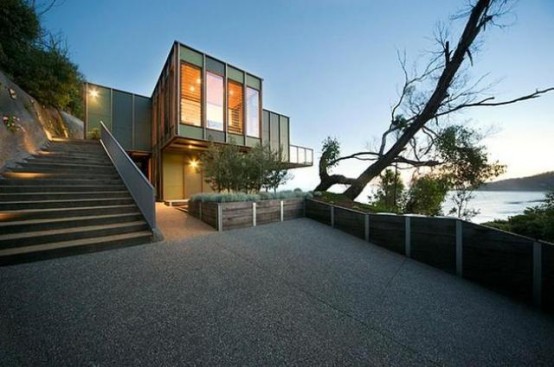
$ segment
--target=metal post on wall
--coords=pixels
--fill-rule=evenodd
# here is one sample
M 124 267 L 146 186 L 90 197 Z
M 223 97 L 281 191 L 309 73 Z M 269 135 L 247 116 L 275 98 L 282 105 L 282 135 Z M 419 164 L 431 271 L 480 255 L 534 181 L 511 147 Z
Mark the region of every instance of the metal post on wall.
M 365 228 L 365 236 L 364 236 L 366 241 L 369 241 L 369 214 L 366 213 L 365 216 L 365 222 L 364 220 Z
M 221 203 L 219 203 L 217 204 L 218 222 L 218 230 L 220 233 L 223 229 L 223 220 L 222 211 L 222 207 Z
M 461 278 L 463 275 L 463 248 L 462 225 L 462 221 L 458 219 L 456 221 L 456 275 L 460 276 Z
M 253 227 L 257 226 L 256 225 L 256 203 L 254 202 L 252 203 L 253 223 Z
M 542 303 L 542 244 L 539 242 L 534 242 L 533 245 L 533 302 L 535 306 L 540 307 Z
M 335 208 L 332 204 L 330 207 L 330 211 L 331 227 L 333 227 L 334 229 L 335 223 Z
M 89 83 L 85 81 L 84 88 L 84 101 L 85 107 L 84 105 L 85 111 L 84 123 L 83 136 L 83 140 L 87 139 L 88 119 L 88 109 L 89 87 Z
M 283 222 L 284 220 L 284 204 L 282 200 L 280 202 L 280 221 Z
M 407 257 L 411 257 L 411 221 L 409 216 L 405 216 L 405 254 Z

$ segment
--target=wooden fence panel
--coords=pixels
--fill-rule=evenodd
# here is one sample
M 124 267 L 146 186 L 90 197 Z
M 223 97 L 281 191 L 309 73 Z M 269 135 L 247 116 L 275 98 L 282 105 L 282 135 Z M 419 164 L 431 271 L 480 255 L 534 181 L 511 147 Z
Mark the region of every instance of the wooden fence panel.
M 257 202 L 256 211 L 256 221 L 257 225 L 271 223 L 280 221 L 280 200 L 267 200 L 263 201 Z
M 203 221 L 208 224 L 217 229 L 218 223 L 218 204 L 214 202 L 205 202 L 201 204 L 202 217 L 202 221 Z
M 532 301 L 533 279 L 533 240 L 501 231 L 470 223 L 464 222 L 462 226 L 463 232 L 463 277 L 475 281 L 487 287 L 495 289 L 502 293 L 528 301 Z
M 405 254 L 405 217 L 396 215 L 369 214 L 369 242 L 373 243 L 380 246 L 401 254 Z
M 304 211 L 305 199 L 295 199 L 291 200 L 283 200 L 283 209 L 284 213 L 283 214 L 284 220 L 288 220 L 293 219 L 300 218 L 304 217 Z
M 410 217 L 410 221 L 411 233 L 410 237 L 411 241 L 411 258 L 451 273 L 456 273 L 456 219 L 425 217 Z
M 193 216 L 197 218 L 199 218 L 199 210 L 201 202 L 199 201 L 189 201 L 188 204 L 188 213 Z
M 334 216 L 334 222 L 335 228 L 355 236 L 362 239 L 365 239 L 365 213 L 357 212 L 350 210 L 337 207 L 336 206 Z
M 232 203 L 222 203 L 222 212 L 223 218 L 222 222 L 223 226 L 223 230 L 250 227 L 253 225 L 253 202 L 234 202 Z
M 328 204 L 322 203 L 312 200 L 306 200 L 306 217 L 320 222 L 331 226 L 331 220 L 330 207 Z

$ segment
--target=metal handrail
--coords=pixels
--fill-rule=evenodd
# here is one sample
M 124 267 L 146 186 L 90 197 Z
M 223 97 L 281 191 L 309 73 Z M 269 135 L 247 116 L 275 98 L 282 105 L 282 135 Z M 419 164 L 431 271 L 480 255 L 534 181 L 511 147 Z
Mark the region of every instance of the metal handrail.
M 156 224 L 155 205 L 155 189 L 144 175 L 109 131 L 103 122 L 100 122 L 101 128 L 101 137 L 100 142 L 111 160 L 142 214 L 150 227 L 153 231 L 157 230 Z
M 289 144 L 289 162 L 293 163 L 302 164 L 313 164 L 313 149 L 305 147 Z M 304 157 L 304 159 L 300 159 L 300 154 L 299 154 L 302 150 Z M 297 154 L 292 154 L 293 149 L 296 153 Z M 292 156 L 296 157 L 294 158 L 296 159 L 292 159 Z

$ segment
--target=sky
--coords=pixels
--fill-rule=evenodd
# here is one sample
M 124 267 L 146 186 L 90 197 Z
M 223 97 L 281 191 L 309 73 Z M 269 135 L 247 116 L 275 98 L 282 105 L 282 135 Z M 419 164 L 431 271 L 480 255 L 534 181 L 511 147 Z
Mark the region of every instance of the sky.
M 64 0 L 43 16 L 43 25 L 49 30 L 66 38 L 71 58 L 89 81 L 140 94 L 150 96 L 172 44 L 176 40 L 264 78 L 263 107 L 291 117 L 291 144 L 313 147 L 315 164 L 321 153 L 321 143 L 328 136 L 338 138 L 343 156 L 360 151 L 381 135 L 389 123 L 391 106 L 396 102 L 403 79 L 397 56 L 398 51 L 405 52 L 410 63 L 424 61 L 426 52 L 433 49 L 433 35 L 438 22 L 449 23 L 454 31 L 464 24 L 460 21 L 452 21 L 450 16 L 464 9 L 469 0 L 397 0 L 381 1 L 359 0 L 196 0 L 155 1 L 147 0 Z M 554 0 L 520 0 L 503 20 L 506 27 L 486 29 L 481 49 L 470 72 L 476 78 L 488 73 L 488 81 L 495 84 L 491 91 L 498 100 L 512 98 L 554 85 Z M 485 142 L 492 159 L 507 165 L 507 172 L 499 178 L 520 177 L 554 170 L 554 92 L 534 100 L 504 107 L 473 109 L 455 118 L 489 133 Z M 287 186 L 312 190 L 319 181 L 315 167 L 293 170 L 294 178 Z M 356 162 L 340 165 L 335 172 L 356 176 L 366 167 Z M 454 32 L 451 45 L 458 39 Z

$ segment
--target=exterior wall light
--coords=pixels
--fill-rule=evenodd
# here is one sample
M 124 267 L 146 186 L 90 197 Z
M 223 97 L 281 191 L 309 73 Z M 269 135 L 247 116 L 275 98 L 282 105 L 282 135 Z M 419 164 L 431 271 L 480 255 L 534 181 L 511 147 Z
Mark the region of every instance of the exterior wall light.
M 190 164 L 190 167 L 193 168 L 197 168 L 198 166 L 198 161 L 194 159 L 192 159 L 189 164 Z
M 92 89 L 89 91 L 89 95 L 93 98 L 97 98 L 99 95 L 99 93 L 97 89 Z

